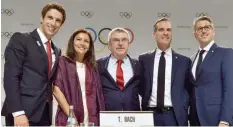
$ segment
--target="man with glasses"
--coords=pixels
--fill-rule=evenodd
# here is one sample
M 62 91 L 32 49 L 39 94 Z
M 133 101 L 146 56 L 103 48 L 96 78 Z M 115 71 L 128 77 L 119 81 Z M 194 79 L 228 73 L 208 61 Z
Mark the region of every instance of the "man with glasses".
M 109 56 L 102 58 L 98 60 L 98 65 L 102 86 L 104 95 L 105 105 L 105 109 L 108 111 L 139 111 L 140 109 L 139 96 L 139 89 L 140 69 L 140 65 L 138 61 L 132 58 L 128 55 L 128 49 L 130 45 L 129 41 L 130 37 L 128 31 L 123 28 L 118 27 L 112 30 L 111 30 L 108 36 L 108 40 L 109 44 L 108 45 L 111 52 Z
M 194 19 L 194 34 L 195 38 L 199 41 L 199 49 L 193 60 L 191 74 L 191 87 L 190 92 L 191 97 L 190 104 L 190 126 L 227 126 L 232 125 L 233 111 L 233 77 L 233 50 L 230 48 L 226 48 L 220 47 L 214 42 L 215 30 L 212 19 L 206 16 L 202 16 Z

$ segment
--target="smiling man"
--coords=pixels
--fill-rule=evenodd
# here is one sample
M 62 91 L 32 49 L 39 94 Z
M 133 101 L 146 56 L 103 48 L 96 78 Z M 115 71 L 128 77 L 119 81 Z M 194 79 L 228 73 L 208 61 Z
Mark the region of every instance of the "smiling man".
M 48 3 L 43 9 L 41 13 L 40 27 L 36 29 L 30 33 L 20 33 L 18 32 L 14 33 L 5 49 L 5 53 L 4 80 L 4 86 L 6 97 L 2 110 L 2 115 L 5 116 L 6 124 L 8 126 L 50 126 L 52 121 L 52 83 L 56 70 L 58 61 L 58 57 L 61 53 L 60 49 L 55 46 L 51 39 L 57 33 L 64 22 L 65 22 L 66 16 L 64 8 L 60 5 L 55 3 Z
M 104 95 L 105 105 L 105 109 L 108 111 L 139 111 L 140 109 L 139 96 L 139 88 L 140 70 L 140 66 L 138 61 L 132 58 L 128 55 L 128 49 L 130 45 L 129 43 L 130 37 L 128 31 L 123 28 L 116 28 L 112 30 L 111 30 L 108 37 L 109 47 L 110 52 L 111 50 L 111 54 L 109 56 L 102 58 L 98 60 L 98 65 L 102 86 Z
M 190 125 L 195 126 L 227 126 L 232 125 L 233 111 L 233 77 L 232 79 L 233 71 L 233 50 L 230 48 L 224 48 L 219 46 L 214 42 L 215 30 L 213 22 L 211 18 L 206 16 L 202 16 L 194 19 L 194 37 L 198 40 L 199 44 L 199 50 L 193 58 L 192 69 L 190 79 L 192 83 L 190 93 L 191 97 L 190 120 Z
M 188 104 L 189 100 L 186 86 L 188 85 L 188 77 L 189 65 L 191 62 L 189 58 L 179 54 L 174 51 L 170 46 L 172 38 L 172 26 L 170 20 L 166 18 L 161 18 L 156 21 L 154 25 L 153 37 L 154 37 L 157 43 L 157 47 L 154 51 L 143 54 L 139 56 L 139 61 L 141 64 L 143 69 L 141 79 L 141 83 L 140 92 L 142 96 L 142 109 L 146 111 L 153 111 L 154 115 L 154 126 L 188 126 Z

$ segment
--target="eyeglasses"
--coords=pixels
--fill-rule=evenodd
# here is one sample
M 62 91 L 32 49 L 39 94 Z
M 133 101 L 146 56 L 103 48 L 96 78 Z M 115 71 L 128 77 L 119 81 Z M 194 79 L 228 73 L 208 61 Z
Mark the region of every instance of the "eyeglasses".
M 205 25 L 207 26 L 197 28 L 196 31 L 196 32 L 200 33 L 204 31 L 202 30 L 208 31 L 212 29 L 213 27 L 210 25 Z
M 115 43 L 119 43 L 120 42 L 125 43 L 129 42 L 129 39 L 125 38 L 120 39 L 118 38 L 112 38 L 111 41 Z

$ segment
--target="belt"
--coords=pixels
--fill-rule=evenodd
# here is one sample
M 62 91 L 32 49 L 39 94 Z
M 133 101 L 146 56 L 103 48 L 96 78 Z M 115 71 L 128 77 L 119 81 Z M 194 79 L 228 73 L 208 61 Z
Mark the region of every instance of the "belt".
M 161 113 L 171 111 L 173 110 L 173 107 L 165 107 L 161 108 L 155 107 L 149 107 L 147 108 L 151 111 L 155 111 Z

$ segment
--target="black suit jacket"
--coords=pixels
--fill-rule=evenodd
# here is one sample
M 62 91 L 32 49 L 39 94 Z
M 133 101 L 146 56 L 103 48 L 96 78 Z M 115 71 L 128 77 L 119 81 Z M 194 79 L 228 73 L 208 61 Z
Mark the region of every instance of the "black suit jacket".
M 24 110 L 26 115 L 31 122 L 38 122 L 41 118 L 46 102 L 46 97 L 50 98 L 49 99 L 48 104 L 49 102 L 50 122 L 52 118 L 52 81 L 54 76 L 56 72 L 56 68 L 58 64 L 58 57 L 61 53 L 60 49 L 58 49 L 52 42 L 52 47 L 54 51 L 56 60 L 53 66 L 52 71 L 49 78 L 48 75 L 48 58 L 45 50 L 41 40 L 36 30 L 32 31 L 34 32 L 28 33 L 20 33 L 18 32 L 14 33 L 5 49 L 5 54 L 4 77 L 4 86 L 6 97 L 2 110 L 2 115 L 5 116 L 11 115 L 14 112 Z
M 107 70 L 110 57 L 110 56 L 106 57 L 105 57 L 98 60 L 98 67 L 104 95 L 105 105 L 105 110 L 110 111 L 139 111 L 140 109 L 139 96 L 139 88 L 140 74 L 140 70 L 141 68 L 139 63 L 137 60 L 133 59 L 128 56 L 129 59 L 131 63 L 133 71 L 133 76 L 126 84 L 122 91 L 121 90 L 118 85 Z

